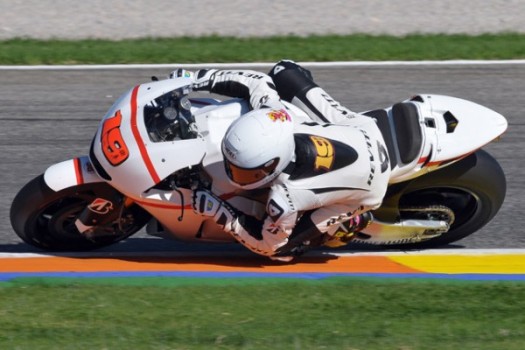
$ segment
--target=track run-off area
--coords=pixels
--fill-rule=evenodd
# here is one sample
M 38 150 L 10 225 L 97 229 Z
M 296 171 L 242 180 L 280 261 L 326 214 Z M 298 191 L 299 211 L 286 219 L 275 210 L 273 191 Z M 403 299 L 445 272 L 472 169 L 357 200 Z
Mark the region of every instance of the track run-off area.
M 362 111 L 386 106 L 420 93 L 444 94 L 472 100 L 495 110 L 507 117 L 510 126 L 499 142 L 490 145 L 486 148 L 501 164 L 507 176 L 507 198 L 499 214 L 485 227 L 471 236 L 444 249 L 424 251 L 400 251 L 378 252 L 347 250 L 312 252 L 289 263 L 274 262 L 239 249 L 200 249 L 193 244 L 190 249 L 183 243 L 158 239 L 140 233 L 122 243 L 95 252 L 54 254 L 44 253 L 21 242 L 9 224 L 9 208 L 13 197 L 24 184 L 54 163 L 85 154 L 101 117 L 118 96 L 132 86 L 148 80 L 153 75 L 165 78 L 173 68 L 195 69 L 207 67 L 252 69 L 266 71 L 273 65 L 268 63 L 236 64 L 97 66 L 0 66 L 0 160 L 0 188 L 3 195 L 0 201 L 0 282 L 22 277 L 69 277 L 76 278 L 155 277 L 170 276 L 219 278 L 256 277 L 277 277 L 319 279 L 335 276 L 343 276 L 485 280 L 525 280 L 525 218 L 523 214 L 525 190 L 522 167 L 525 162 L 525 145 L 522 101 L 525 88 L 525 60 L 515 61 L 374 62 L 307 63 L 317 82 L 343 104 L 353 110 Z
M 329 277 L 345 277 L 414 278 L 504 281 L 525 281 L 525 250 L 430 250 L 422 252 L 355 253 L 319 253 L 299 258 L 290 263 L 273 262 L 265 258 L 232 253 L 215 255 L 163 253 L 147 254 L 136 253 L 122 254 L 62 254 L 56 255 L 34 254 L 0 254 L 0 281 L 9 281 L 16 278 L 27 277 L 109 278 L 128 277 L 165 277 L 252 278 L 284 278 L 321 279 Z

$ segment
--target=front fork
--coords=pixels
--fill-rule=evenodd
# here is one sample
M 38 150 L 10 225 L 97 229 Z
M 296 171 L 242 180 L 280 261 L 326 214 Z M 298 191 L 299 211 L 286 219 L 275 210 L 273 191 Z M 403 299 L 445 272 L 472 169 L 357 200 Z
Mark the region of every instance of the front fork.
M 84 209 L 78 216 L 75 221 L 75 225 L 79 232 L 89 238 L 93 236 L 97 227 L 101 227 L 123 220 L 122 215 L 123 211 L 135 203 L 131 199 L 123 196 L 119 193 L 115 193 L 111 195 L 96 198 L 88 205 Z

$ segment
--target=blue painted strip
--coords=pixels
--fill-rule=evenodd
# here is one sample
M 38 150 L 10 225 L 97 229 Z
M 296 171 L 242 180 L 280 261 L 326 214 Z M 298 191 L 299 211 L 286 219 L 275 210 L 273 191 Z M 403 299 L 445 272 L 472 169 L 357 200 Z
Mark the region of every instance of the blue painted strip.
M 423 273 L 409 274 L 403 273 L 399 274 L 393 273 L 279 273 L 235 272 L 181 272 L 161 271 L 155 272 L 149 271 L 147 272 L 66 272 L 22 273 L 0 273 L 0 282 L 4 282 L 19 278 L 103 278 L 155 277 L 181 277 L 204 278 L 277 278 L 300 279 L 323 279 L 331 277 L 359 277 L 390 278 L 418 279 L 416 278 L 435 279 L 469 280 L 486 281 L 525 281 L 525 274 L 435 274 Z

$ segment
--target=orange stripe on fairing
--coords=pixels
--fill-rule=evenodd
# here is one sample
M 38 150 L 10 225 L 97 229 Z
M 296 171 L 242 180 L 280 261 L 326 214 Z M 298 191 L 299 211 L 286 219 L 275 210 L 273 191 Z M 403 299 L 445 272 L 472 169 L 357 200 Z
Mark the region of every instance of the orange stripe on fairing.
M 79 158 L 75 158 L 74 161 L 75 174 L 76 176 L 77 185 L 80 185 L 84 183 L 84 180 L 82 170 L 81 161 Z
M 145 201 L 133 200 L 142 206 L 146 206 L 158 208 L 173 209 L 182 209 L 183 207 L 183 206 L 177 204 L 159 203 L 147 202 Z M 184 209 L 192 209 L 192 205 L 188 204 L 190 205 L 186 205 L 185 204 Z
M 143 206 L 147 206 L 159 208 L 172 209 L 182 209 L 183 207 L 183 206 L 182 206 L 178 204 L 169 204 L 169 202 L 157 203 L 138 200 L 134 200 L 134 201 Z M 219 196 L 220 198 L 224 200 L 228 200 L 236 196 L 234 193 L 226 193 L 228 194 L 223 194 Z M 184 210 L 185 209 L 192 209 L 192 204 L 184 205 Z
M 426 164 L 426 167 L 431 167 L 438 166 L 445 163 L 449 163 L 461 160 L 461 159 L 465 158 L 473 153 L 477 151 L 478 150 L 475 150 L 457 157 L 444 160 L 437 161 L 433 162 L 428 162 L 430 163 Z M 418 164 L 422 163 L 428 159 L 426 158 L 421 158 L 418 162 Z
M 429 157 L 423 157 L 418 160 L 418 164 L 421 164 L 426 162 L 428 158 Z
M 137 110 L 138 108 L 137 103 L 137 99 L 138 91 L 140 86 L 138 85 L 133 89 L 131 99 L 131 128 L 136 142 L 139 148 L 141 155 L 151 177 L 155 184 L 161 181 L 155 169 L 147 152 L 145 145 L 138 129 L 137 120 Z
M 154 257 L 86 258 L 55 257 L 17 258 L 0 258 L 0 272 L 18 273 L 23 272 L 108 272 L 115 271 L 126 272 L 149 271 L 220 272 L 311 273 L 419 273 L 419 271 L 391 260 L 387 257 L 375 256 L 343 257 L 327 256 L 321 257 L 303 258 L 295 263 L 284 264 L 261 257 L 250 258 L 246 257 L 210 257 L 206 258 L 198 257 L 176 257 L 172 258 Z

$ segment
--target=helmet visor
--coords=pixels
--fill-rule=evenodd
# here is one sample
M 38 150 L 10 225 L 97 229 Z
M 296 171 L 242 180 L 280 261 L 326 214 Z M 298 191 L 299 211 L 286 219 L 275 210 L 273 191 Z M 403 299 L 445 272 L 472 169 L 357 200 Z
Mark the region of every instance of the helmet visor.
M 233 182 L 242 186 L 249 185 L 259 181 L 272 174 L 275 170 L 279 162 L 279 158 L 275 158 L 269 161 L 264 164 L 254 168 L 243 168 L 235 165 L 230 162 L 225 158 L 224 160 L 225 168 L 226 172 L 228 176 Z

